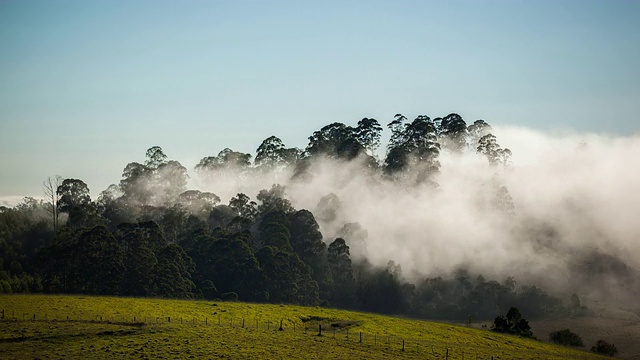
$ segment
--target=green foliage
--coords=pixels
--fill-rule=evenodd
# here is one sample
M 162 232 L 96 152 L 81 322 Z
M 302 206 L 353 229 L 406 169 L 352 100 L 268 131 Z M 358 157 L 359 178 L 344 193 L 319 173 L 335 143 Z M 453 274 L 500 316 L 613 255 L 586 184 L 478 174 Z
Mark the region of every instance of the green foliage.
M 296 148 L 286 148 L 280 139 L 275 136 L 271 136 L 263 141 L 256 151 L 256 156 L 254 162 L 257 167 L 264 169 L 273 169 L 278 167 L 289 166 L 293 165 L 300 157 L 300 151 Z
M 332 283 L 333 287 L 330 300 L 331 305 L 341 308 L 349 309 L 355 307 L 356 299 L 356 282 L 353 273 L 352 265 L 350 257 L 349 248 L 346 244 L 345 240 L 341 238 L 337 238 L 328 246 L 327 260 L 333 281 Z
M 499 316 L 495 318 L 493 326 L 493 330 L 497 332 L 518 335 L 524 337 L 532 337 L 533 335 L 529 324 L 527 320 L 523 318 L 518 309 L 514 307 L 511 307 L 505 316 Z
M 613 356 L 618 353 L 618 351 L 615 345 L 607 342 L 601 339 L 596 342 L 596 343 L 591 349 L 592 352 L 609 356 Z
M 222 173 L 232 171 L 242 171 L 247 169 L 251 164 L 250 160 L 252 156 L 249 154 L 236 152 L 228 148 L 226 148 L 219 152 L 217 156 L 211 156 L 201 159 L 199 163 L 195 167 L 196 172 Z
M 418 179 L 428 179 L 439 171 L 440 165 L 438 159 L 440 151 L 440 145 L 437 141 L 437 130 L 434 123 L 428 116 L 420 115 L 413 121 L 409 123 L 406 118 L 400 114 L 397 114 L 394 120 L 388 126 L 392 132 L 391 139 L 388 146 L 388 152 L 385 161 L 385 172 L 391 175 L 402 172 L 410 168 L 415 168 L 419 171 Z
M 318 294 L 318 284 L 311 278 L 310 269 L 307 265 L 303 263 L 295 253 L 286 252 L 278 248 L 268 246 L 264 246 L 255 254 L 258 260 L 262 269 L 264 287 L 269 295 L 269 301 L 275 303 L 284 303 L 310 305 L 316 305 L 319 303 Z
M 583 342 L 580 336 L 574 333 L 568 329 L 564 329 L 550 333 L 549 337 L 552 342 L 565 346 L 582 347 L 584 346 Z

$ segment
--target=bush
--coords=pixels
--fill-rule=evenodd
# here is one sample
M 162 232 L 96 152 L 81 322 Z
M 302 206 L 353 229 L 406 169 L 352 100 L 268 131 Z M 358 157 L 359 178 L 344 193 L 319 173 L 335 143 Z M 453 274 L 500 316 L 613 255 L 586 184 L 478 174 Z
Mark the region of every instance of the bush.
M 613 356 L 618 352 L 616 347 L 612 344 L 605 341 L 601 339 L 597 341 L 595 345 L 591 348 L 591 351 L 600 354 L 611 356 Z
M 238 300 L 238 296 L 237 293 L 233 292 L 228 292 L 230 293 L 226 293 L 222 294 L 222 299 L 226 301 L 236 301 Z
M 550 333 L 549 337 L 551 341 L 557 344 L 564 345 L 564 346 L 583 347 L 584 344 L 581 338 L 576 334 L 572 332 L 568 329 L 564 329 Z
M 521 336 L 529 338 L 533 337 L 530 326 L 527 320 L 523 318 L 518 309 L 514 307 L 511 307 L 508 312 L 506 316 L 499 316 L 495 318 L 493 326 L 493 330 L 497 332 L 512 334 Z
M 10 294 L 12 293 L 12 289 L 10 284 L 9 282 L 4 280 L 0 280 L 0 293 Z

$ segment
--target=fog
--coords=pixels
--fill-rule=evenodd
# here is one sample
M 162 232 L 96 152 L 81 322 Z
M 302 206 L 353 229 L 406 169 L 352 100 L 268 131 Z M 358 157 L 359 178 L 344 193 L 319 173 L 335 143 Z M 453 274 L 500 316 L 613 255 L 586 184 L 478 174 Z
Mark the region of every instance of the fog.
M 587 293 L 637 281 L 636 269 L 640 267 L 640 156 L 640 136 L 612 136 L 592 134 L 548 133 L 519 127 L 494 127 L 492 131 L 500 144 L 514 153 L 508 166 L 491 166 L 486 158 L 470 150 L 462 153 L 440 152 L 440 173 L 433 179 L 436 184 L 415 182 L 412 169 L 396 180 L 385 178 L 380 172 L 366 169 L 358 159 L 348 162 L 325 158 L 315 158 L 307 175 L 292 177 L 294 169 L 281 169 L 247 173 L 232 169 L 221 173 L 192 175 L 190 186 L 217 194 L 224 203 L 241 191 L 254 199 L 259 190 L 269 188 L 276 183 L 286 186 L 286 196 L 296 209 L 308 209 L 314 213 L 327 243 L 343 235 L 350 246 L 353 259 L 367 258 L 374 265 L 385 266 L 390 259 L 402 265 L 404 277 L 445 275 L 460 267 L 500 280 L 513 275 L 521 283 L 534 282 L 554 292 L 576 291 Z

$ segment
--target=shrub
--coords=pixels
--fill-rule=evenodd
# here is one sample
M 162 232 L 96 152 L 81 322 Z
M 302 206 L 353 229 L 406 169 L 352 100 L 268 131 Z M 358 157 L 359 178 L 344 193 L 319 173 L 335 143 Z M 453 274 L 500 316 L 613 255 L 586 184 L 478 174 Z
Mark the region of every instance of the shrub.
M 508 312 L 506 316 L 499 316 L 495 318 L 493 326 L 493 330 L 497 332 L 513 334 L 529 338 L 533 336 L 533 334 L 530 329 L 530 326 L 527 320 L 523 318 L 518 309 L 514 307 L 511 307 Z
M 580 336 L 574 333 L 568 329 L 556 331 L 550 333 L 549 337 L 551 341 L 558 344 L 566 346 L 581 347 L 585 346 Z
M 4 280 L 0 280 L 0 293 L 12 294 L 12 289 L 10 284 L 9 282 Z
M 591 348 L 591 351 L 600 354 L 611 356 L 613 356 L 618 352 L 616 347 L 612 344 L 605 341 L 601 339 L 597 341 L 595 345 Z
M 238 300 L 238 296 L 237 293 L 233 292 L 228 292 L 230 293 L 226 293 L 222 294 L 222 299 L 226 301 L 236 301 Z

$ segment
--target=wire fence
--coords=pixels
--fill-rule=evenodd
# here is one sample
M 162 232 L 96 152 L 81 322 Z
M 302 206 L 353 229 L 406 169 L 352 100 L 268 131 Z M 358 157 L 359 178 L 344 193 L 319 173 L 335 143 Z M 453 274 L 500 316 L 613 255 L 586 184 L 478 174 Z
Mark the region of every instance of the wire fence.
M 63 316 L 40 315 L 33 313 L 18 313 L 0 310 L 0 322 L 70 322 L 107 324 L 140 327 L 157 324 L 175 324 L 203 327 L 245 328 L 266 331 L 288 332 L 303 336 L 320 336 L 333 339 L 338 346 L 347 346 L 353 348 L 360 346 L 390 353 L 411 355 L 426 359 L 467 360 L 527 359 L 534 355 L 536 359 L 592 359 L 594 354 L 577 350 L 569 354 L 539 351 L 535 349 L 517 349 L 501 347 L 498 343 L 494 346 L 480 346 L 454 342 L 450 344 L 419 339 L 380 334 L 367 333 L 347 327 L 332 326 L 299 318 L 293 319 L 270 319 L 265 316 L 244 317 L 217 313 L 210 317 L 202 316 L 195 317 L 177 316 L 121 315 L 106 316 L 97 314 L 92 316 L 73 315 Z M 1 338 L 0 342 L 12 342 L 11 338 Z

